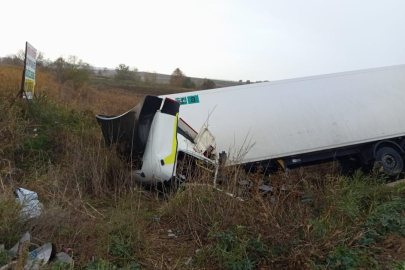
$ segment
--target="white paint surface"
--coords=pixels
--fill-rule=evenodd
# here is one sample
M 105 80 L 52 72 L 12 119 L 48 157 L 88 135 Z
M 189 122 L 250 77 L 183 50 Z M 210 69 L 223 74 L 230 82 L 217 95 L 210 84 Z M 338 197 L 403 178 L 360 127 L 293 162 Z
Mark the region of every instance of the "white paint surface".
M 171 98 L 198 95 L 200 103 L 181 105 L 179 116 L 198 131 L 208 119 L 209 129 L 216 138 L 217 152 L 225 151 L 236 156 L 238 149 L 253 146 L 243 158 L 243 162 L 247 162 L 288 156 L 321 150 L 357 144 L 387 138 L 405 135 L 405 65 L 392 67 L 334 74 L 240 86 L 168 95 Z

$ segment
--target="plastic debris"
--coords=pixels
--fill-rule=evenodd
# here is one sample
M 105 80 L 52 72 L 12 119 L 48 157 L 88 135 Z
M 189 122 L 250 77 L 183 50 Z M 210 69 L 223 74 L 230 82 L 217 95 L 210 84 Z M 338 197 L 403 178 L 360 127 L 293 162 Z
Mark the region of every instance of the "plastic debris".
M 60 262 L 68 264 L 70 264 L 74 261 L 73 260 L 67 253 L 63 252 L 60 252 L 55 255 L 55 256 L 52 260 L 52 262 Z
M 177 237 L 174 233 L 170 233 L 169 232 L 168 237 L 173 238 L 177 238 Z
M 259 190 L 263 192 L 271 192 L 273 191 L 273 187 L 271 187 L 267 185 L 261 185 L 260 187 L 259 185 Z
M 41 247 L 30 252 L 27 261 L 26 265 L 24 267 L 25 270 L 35 270 L 48 263 L 48 262 L 53 254 L 54 256 L 56 252 L 55 246 L 51 243 L 47 243 L 42 246 Z
M 29 232 L 26 232 L 16 244 L 9 250 L 12 256 L 15 257 L 17 254 L 19 250 L 21 244 L 22 245 L 24 243 L 32 241 L 31 240 L 31 236 Z
M 32 191 L 22 188 L 17 188 L 15 192 L 16 196 L 16 200 L 23 205 L 22 213 L 28 217 L 29 218 L 33 218 L 38 216 L 41 215 L 43 206 L 40 202 L 38 198 L 38 194 L 36 192 Z
M 17 264 L 17 261 L 13 261 L 8 264 L 1 267 L 0 266 L 0 270 L 5 270 L 14 269 L 14 268 L 13 266 Z
M 187 259 L 185 263 L 185 265 L 189 265 L 191 262 L 192 264 L 193 258 L 191 257 Z
M 74 263 L 72 259 L 67 253 L 63 252 L 57 253 L 55 245 L 51 243 L 47 243 L 42 246 L 36 249 L 29 252 L 27 260 L 25 266 L 22 268 L 25 270 L 38 270 L 43 266 L 48 263 L 62 262 L 68 264 Z M 16 266 L 19 256 L 23 256 L 23 254 L 27 254 L 23 251 L 28 251 L 32 247 L 31 242 L 31 236 L 29 232 L 26 232 L 22 237 L 9 251 L 13 259 L 10 263 L 1 267 L 0 266 L 0 270 L 16 269 Z M 4 245 L 0 245 L 0 250 L 4 249 Z M 29 243 L 31 246 L 26 246 L 22 244 Z
M 301 202 L 305 203 L 307 202 L 311 202 L 315 201 L 315 196 L 312 194 L 306 194 L 302 196 L 301 197 Z
M 168 236 L 168 237 L 173 238 L 177 238 L 177 235 L 174 233 L 173 232 L 171 229 L 167 230 Z
M 239 183 L 239 185 L 244 186 L 248 186 L 248 187 L 252 186 L 252 182 L 247 180 L 240 180 Z

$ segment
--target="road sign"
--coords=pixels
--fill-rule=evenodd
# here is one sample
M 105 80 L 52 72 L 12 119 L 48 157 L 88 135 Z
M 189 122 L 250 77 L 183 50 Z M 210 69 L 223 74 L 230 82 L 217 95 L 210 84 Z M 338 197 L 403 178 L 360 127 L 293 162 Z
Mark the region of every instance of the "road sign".
M 25 63 L 24 72 L 24 86 L 23 90 L 25 91 L 26 97 L 27 99 L 31 99 L 34 97 L 35 79 L 36 67 L 37 51 L 32 45 L 27 42 L 26 43 Z

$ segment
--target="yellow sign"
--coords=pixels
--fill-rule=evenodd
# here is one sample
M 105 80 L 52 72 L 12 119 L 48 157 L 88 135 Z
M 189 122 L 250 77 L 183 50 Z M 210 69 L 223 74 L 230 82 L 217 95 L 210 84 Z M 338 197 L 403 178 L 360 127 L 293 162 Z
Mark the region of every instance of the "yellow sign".
M 35 81 L 30 79 L 27 79 L 26 77 L 25 82 L 25 90 L 28 96 L 29 91 L 30 92 L 34 93 L 34 91 Z
M 26 94 L 26 98 L 31 100 L 34 96 L 35 79 L 36 65 L 37 51 L 32 45 L 27 42 L 26 45 L 26 49 L 25 70 L 25 78 L 24 89 Z

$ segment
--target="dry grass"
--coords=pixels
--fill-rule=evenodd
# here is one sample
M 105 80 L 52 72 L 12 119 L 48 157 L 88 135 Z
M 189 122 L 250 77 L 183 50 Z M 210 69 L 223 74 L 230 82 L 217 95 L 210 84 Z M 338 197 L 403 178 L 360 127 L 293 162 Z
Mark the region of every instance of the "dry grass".
M 142 99 L 146 95 L 118 88 L 93 85 L 88 84 L 77 90 L 75 90 L 70 82 L 59 84 L 49 72 L 38 70 L 36 76 L 35 96 L 40 97 L 45 96 L 68 108 L 75 109 L 81 111 L 87 110 L 99 114 L 120 114 L 130 109 Z M 0 66 L 0 83 L 3 98 L 12 99 L 17 93 L 20 88 L 21 80 L 22 68 L 13 66 Z
M 393 190 L 384 188 L 384 180 L 377 177 L 357 176 L 350 180 L 337 175 L 333 163 L 265 176 L 260 174 L 248 175 L 237 167 L 226 167 L 220 174 L 217 189 L 213 188 L 213 174 L 205 170 L 193 170 L 187 163 L 182 171 L 190 172 L 187 183 L 172 191 L 163 195 L 155 190 L 146 190 L 132 181 L 129 174 L 130 166 L 117 157 L 115 150 L 105 147 L 100 130 L 94 118 L 94 112 L 105 114 L 120 114 L 134 106 L 147 93 L 98 85 L 86 85 L 77 91 L 68 83 L 59 85 L 49 73 L 39 71 L 37 77 L 37 100 L 28 105 L 25 100 L 19 100 L 9 109 L 12 96 L 19 90 L 20 68 L 0 66 L 0 242 L 10 248 L 26 230 L 31 232 L 36 243 L 54 242 L 59 250 L 73 248 L 76 269 L 85 266 L 95 257 L 96 269 L 111 269 L 112 265 L 130 269 L 182 269 L 186 268 L 209 269 L 346 269 L 352 268 L 377 269 L 375 252 L 380 249 L 380 270 L 395 263 L 388 255 L 392 250 L 388 246 L 393 235 L 397 236 L 396 246 L 402 246 L 405 223 L 397 214 L 405 210 L 400 207 L 392 208 L 391 218 L 377 215 L 379 206 L 404 199 L 404 189 L 400 186 Z M 20 186 L 37 191 L 45 207 L 41 217 L 28 221 L 19 216 L 20 206 L 14 202 L 12 191 Z M 387 228 L 389 237 L 382 242 L 368 233 L 381 227 L 380 223 L 369 223 L 375 220 L 388 220 L 394 227 Z M 272 183 L 273 193 L 261 194 L 257 187 L 264 183 Z M 244 197 L 243 202 L 226 193 Z M 177 237 L 168 237 L 168 230 L 172 230 Z M 384 234 L 380 231 L 378 237 L 385 238 Z M 375 241 L 366 247 L 365 242 Z M 192 264 L 185 264 L 192 257 Z

